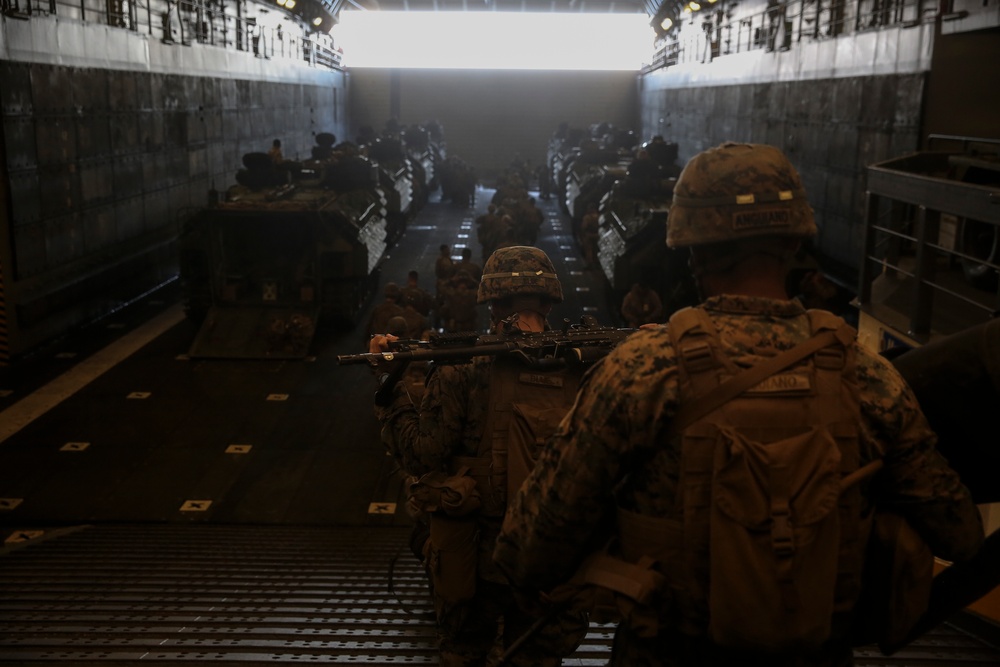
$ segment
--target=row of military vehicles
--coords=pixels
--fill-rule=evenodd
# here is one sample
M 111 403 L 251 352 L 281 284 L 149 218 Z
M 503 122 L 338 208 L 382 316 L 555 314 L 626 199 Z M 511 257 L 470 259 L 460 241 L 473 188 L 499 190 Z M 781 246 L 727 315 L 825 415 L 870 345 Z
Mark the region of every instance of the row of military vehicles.
M 1000 140 L 935 135 L 929 138 L 926 150 L 868 166 L 864 236 L 855 285 L 823 278 L 823 242 L 814 245 L 789 276 L 789 293 L 804 296 L 809 305 L 824 307 L 856 320 L 863 342 L 879 351 L 895 346 L 916 347 L 991 319 L 1000 309 Z M 687 266 L 687 256 L 665 248 L 665 226 L 675 181 L 680 172 L 677 145 L 657 137 L 639 144 L 634 134 L 603 123 L 582 129 L 560 126 L 549 140 L 545 178 L 562 211 L 570 216 L 578 240 L 583 219 L 590 207 L 596 207 L 599 218 L 597 260 L 610 288 L 609 301 L 617 305 L 635 282 L 644 282 L 657 291 L 668 313 L 697 299 Z M 810 293 L 802 294 L 803 277 L 817 276 L 805 286 Z
M 180 239 L 180 276 L 186 315 L 201 326 L 189 353 L 193 358 L 300 358 L 305 356 L 320 321 L 334 326 L 353 325 L 379 280 L 379 268 L 387 249 L 398 239 L 437 183 L 435 169 L 443 160 L 444 147 L 439 134 L 416 126 L 371 136 L 358 143 L 338 143 L 331 133 L 318 133 L 309 160 L 279 160 L 265 153 L 247 153 L 231 187 L 222 195 L 210 193 L 208 205 L 183 221 Z

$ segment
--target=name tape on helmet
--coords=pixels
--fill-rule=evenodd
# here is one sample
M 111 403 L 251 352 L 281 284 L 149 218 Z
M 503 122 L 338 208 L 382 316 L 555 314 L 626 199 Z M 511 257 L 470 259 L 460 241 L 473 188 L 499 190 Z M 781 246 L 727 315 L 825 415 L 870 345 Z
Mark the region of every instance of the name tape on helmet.
M 777 228 L 791 227 L 792 223 L 790 212 L 786 209 L 753 209 L 751 210 L 734 212 L 732 216 L 732 227 L 734 231 L 742 231 L 754 229 Z

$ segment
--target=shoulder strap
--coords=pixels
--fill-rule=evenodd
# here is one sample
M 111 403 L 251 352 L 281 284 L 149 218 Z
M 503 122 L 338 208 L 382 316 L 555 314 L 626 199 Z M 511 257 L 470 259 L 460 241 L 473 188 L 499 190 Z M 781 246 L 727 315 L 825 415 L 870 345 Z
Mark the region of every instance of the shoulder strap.
M 681 431 L 707 414 L 769 377 L 824 348 L 836 344 L 846 345 L 853 340 L 853 330 L 846 323 L 834 330 L 826 330 L 814 335 L 799 345 L 776 356 L 765 360 L 722 383 L 714 390 L 693 400 L 682 407 L 672 420 L 671 429 L 675 433 Z

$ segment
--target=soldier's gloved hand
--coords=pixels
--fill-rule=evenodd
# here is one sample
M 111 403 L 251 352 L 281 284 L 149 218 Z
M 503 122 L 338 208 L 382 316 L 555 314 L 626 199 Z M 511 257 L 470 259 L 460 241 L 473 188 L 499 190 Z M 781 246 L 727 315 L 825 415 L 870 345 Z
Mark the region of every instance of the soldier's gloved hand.
M 369 353 L 380 353 L 389 351 L 389 343 L 398 340 L 397 336 L 390 334 L 373 334 L 369 342 Z

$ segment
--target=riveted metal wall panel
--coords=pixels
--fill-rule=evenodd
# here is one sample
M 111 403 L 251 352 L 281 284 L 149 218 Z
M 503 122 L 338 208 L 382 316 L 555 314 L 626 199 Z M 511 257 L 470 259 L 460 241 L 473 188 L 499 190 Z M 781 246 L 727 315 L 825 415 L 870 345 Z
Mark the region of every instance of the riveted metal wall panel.
M 766 134 L 763 143 L 784 147 L 786 143 L 787 134 L 786 127 L 786 123 L 781 116 L 776 116 L 769 120 L 766 125 Z
M 208 177 L 208 167 L 207 150 L 203 147 L 198 148 L 192 147 L 187 154 L 187 161 L 186 172 L 192 179 L 203 179 Z
M 799 165 L 813 160 L 814 156 L 809 153 L 808 137 L 812 132 L 812 128 L 802 121 L 787 121 L 784 125 L 784 144 L 786 153 L 794 164 Z
M 862 100 L 863 85 L 860 79 L 853 77 L 839 79 L 834 79 L 829 81 L 835 88 L 829 121 L 836 123 L 853 123 L 857 121 Z
M 144 155 L 135 154 L 121 156 L 113 163 L 113 175 L 114 191 L 116 199 L 125 199 L 140 196 L 143 190 L 143 163 L 145 159 Z
M 825 163 L 829 140 L 825 132 L 825 126 L 814 123 L 802 124 L 800 131 L 796 135 L 799 142 L 799 146 L 803 161 L 803 166 L 809 165 L 808 171 L 816 171 Z
M 76 118 L 77 152 L 78 158 L 82 160 L 94 158 L 109 159 L 112 153 L 111 142 L 110 118 L 106 111 L 92 112 L 86 112 Z
M 773 84 L 767 83 L 753 85 L 753 95 L 752 106 L 750 110 L 751 117 L 755 120 L 767 119 L 770 114 L 770 90 Z
M 38 171 L 39 177 L 39 187 L 41 207 L 40 212 L 43 220 L 71 213 L 78 206 L 80 201 L 78 176 L 75 165 L 40 166 Z
M 789 90 L 791 83 L 782 81 L 769 84 L 768 89 L 768 113 L 770 118 L 787 118 Z
M 120 203 L 116 205 L 116 229 L 119 242 L 139 236 L 144 231 L 144 220 L 148 204 L 151 199 L 155 199 L 155 195 L 148 194 L 141 198 Z
M 163 140 L 164 146 L 167 150 L 186 146 L 188 142 L 187 129 L 187 114 L 186 110 L 170 110 L 163 112 L 162 116 L 164 132 Z
M 221 97 L 220 104 L 222 109 L 232 110 L 239 108 L 239 88 L 236 80 L 228 79 L 223 79 L 218 81 L 218 90 Z
M 74 105 L 78 112 L 88 114 L 94 111 L 109 111 L 109 94 L 108 71 L 94 68 L 69 68 L 69 76 L 72 83 L 72 94 Z
M 109 71 L 108 76 L 108 106 L 111 111 L 120 112 L 133 112 L 139 108 L 138 99 L 137 80 L 142 75 L 138 73 L 123 71 Z
M 169 177 L 167 171 L 167 155 L 162 150 L 155 153 L 147 153 L 142 162 L 144 192 L 148 192 L 155 191 L 161 190 L 167 187 L 169 183 Z
M 209 142 L 217 142 L 222 141 L 224 137 L 223 126 L 223 112 L 217 108 L 211 108 L 203 111 L 200 115 L 204 133 L 204 139 Z
M 84 240 L 84 250 L 89 253 L 97 251 L 114 244 L 118 241 L 116 225 L 115 205 L 109 205 L 88 209 L 81 214 Z
M 43 273 L 46 268 L 45 243 L 45 229 L 43 224 L 37 222 L 32 224 L 15 227 L 13 231 L 13 238 L 14 242 L 13 249 L 16 277 L 21 280 Z
M 257 105 L 256 101 L 253 96 L 252 82 L 245 80 L 237 80 L 237 91 L 236 108 L 245 110 L 253 107 Z
M 892 134 L 889 128 L 861 128 L 858 134 L 858 149 L 857 158 L 859 163 L 868 165 L 882 162 L 894 156 L 890 153 L 892 142 Z
M 111 203 L 115 196 L 113 163 L 107 160 L 81 161 L 79 165 L 79 175 L 81 199 L 81 204 L 85 207 Z
M 832 107 L 835 87 L 826 80 L 820 80 L 820 81 L 808 82 L 808 93 L 802 96 L 803 99 L 808 99 L 808 117 L 811 122 L 817 124 L 821 124 L 828 123 L 832 113 Z
M 0 80 L 4 81 L 0 89 L 0 108 L 4 116 L 32 114 L 34 108 L 32 96 L 30 68 L 27 64 L 5 61 L 0 63 Z
M 800 86 L 797 90 L 789 85 L 791 84 L 785 83 L 786 92 L 785 101 L 785 118 L 799 122 L 805 122 L 809 120 L 812 102 L 808 95 L 803 93 Z M 807 86 L 807 88 L 813 88 L 816 86 Z
M 195 110 L 191 110 L 184 115 L 185 128 L 184 132 L 187 144 L 199 144 L 204 142 L 206 138 L 205 131 L 205 125 L 203 117 L 203 112 Z
M 166 175 L 165 182 L 172 187 L 178 186 L 186 182 L 190 177 L 188 170 L 188 147 L 170 149 L 166 154 Z
M 211 176 L 216 179 L 216 188 L 223 191 L 230 183 L 234 179 L 235 169 L 230 167 L 226 162 L 226 153 L 225 146 L 220 143 L 216 142 L 208 144 L 207 149 L 207 154 L 208 166 Z
M 111 149 L 113 155 L 118 159 L 123 159 L 139 153 L 145 148 L 141 140 L 140 125 L 141 114 L 135 110 L 113 114 L 109 117 Z
M 9 177 L 12 216 L 12 225 L 16 227 L 28 226 L 35 223 L 40 219 L 41 213 L 39 179 L 37 170 L 33 169 L 18 171 L 9 172 Z
M 30 116 L 21 116 L 17 117 L 4 117 L 3 122 L 4 139 L 6 154 L 6 161 L 8 170 L 16 170 L 34 167 L 37 163 L 36 142 L 36 133 L 34 121 Z
M 164 119 L 161 111 L 144 111 L 139 114 L 140 143 L 146 152 L 157 152 L 163 150 L 165 144 L 164 135 Z
M 861 100 L 858 117 L 861 127 L 889 130 L 895 115 L 895 108 L 898 103 L 895 92 L 897 78 L 893 76 L 874 76 L 861 79 Z
M 187 102 L 184 97 L 185 91 L 183 76 L 172 74 L 161 75 L 159 87 L 154 87 L 154 103 L 155 107 L 167 111 L 177 111 L 187 108 Z M 158 92 L 159 97 L 155 97 Z
M 839 169 L 853 169 L 856 163 L 858 130 L 856 126 L 843 124 L 830 127 L 827 132 L 829 144 L 825 162 L 829 167 Z
M 146 231 L 159 228 L 173 219 L 173 209 L 175 205 L 172 189 L 163 189 L 146 195 L 144 202 L 144 214 L 140 221 L 141 231 Z
M 186 109 L 194 111 L 203 107 L 203 89 L 200 77 L 186 76 L 178 76 L 178 86 L 177 91 L 181 97 L 178 105 L 178 109 Z
M 301 85 L 292 85 L 287 87 L 286 93 L 288 96 L 288 105 L 295 108 L 309 107 L 313 105 L 310 95 L 314 88 Z
M 44 221 L 45 233 L 45 247 L 47 266 L 53 268 L 82 256 L 84 247 L 82 230 L 77 214 L 73 213 L 68 215 L 49 218 Z
M 143 220 L 145 210 L 144 197 L 134 197 L 127 199 L 118 199 L 114 206 L 114 212 L 116 241 L 121 241 L 136 236 L 142 232 Z
M 216 109 L 220 107 L 222 103 L 222 84 L 220 79 L 214 78 L 198 78 L 201 88 L 200 97 L 201 101 L 200 106 L 203 111 L 212 109 Z
M 75 103 L 73 97 L 73 75 L 70 68 L 46 65 L 34 65 L 31 70 L 31 82 L 35 113 L 40 115 L 57 114 L 67 114 L 73 112 Z
M 256 139 L 260 134 L 264 126 L 260 120 L 262 112 L 259 108 L 242 109 L 240 126 L 241 130 L 240 138 L 241 142 L 245 142 Z M 255 147 L 250 150 L 259 150 L 259 148 Z
M 165 108 L 164 101 L 166 94 L 165 90 L 167 75 L 160 73 L 152 73 L 149 75 L 150 81 L 150 85 L 149 89 L 150 97 L 149 103 L 152 110 L 161 111 Z
M 894 82 L 893 95 L 896 101 L 893 118 L 893 123 L 895 128 L 905 127 L 915 129 L 920 126 L 922 106 L 926 85 L 926 75 L 922 73 L 891 77 Z M 893 153 L 894 156 L 901 153 Z
M 153 90 L 154 86 L 158 85 L 158 79 L 161 75 L 150 73 L 144 73 L 133 72 L 126 74 L 133 78 L 136 89 L 136 100 L 137 108 L 144 111 L 150 111 L 154 109 L 154 94 Z
M 255 97 L 259 102 L 261 107 L 271 109 L 284 103 L 283 95 L 279 94 L 278 89 L 281 85 L 270 82 L 255 82 L 254 84 L 258 89 Z
M 65 165 L 76 161 L 76 124 L 73 116 L 37 116 L 35 124 L 38 165 L 44 166 L 51 165 Z
M 749 141 L 753 143 L 766 143 L 767 138 L 770 127 L 770 123 L 768 119 L 752 118 L 750 121 L 750 134 Z

